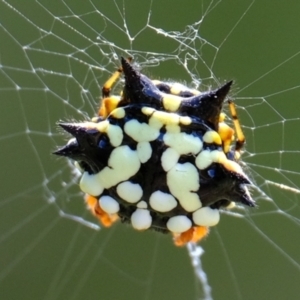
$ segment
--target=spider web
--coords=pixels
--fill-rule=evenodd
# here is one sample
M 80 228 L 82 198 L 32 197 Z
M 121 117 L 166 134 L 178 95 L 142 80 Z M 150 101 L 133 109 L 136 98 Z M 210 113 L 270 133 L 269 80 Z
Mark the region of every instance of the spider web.
M 299 23 L 296 2 L 290 1 L 274 5 L 272 1 L 238 3 L 228 0 L 212 1 L 162 1 L 87 1 L 76 4 L 72 1 L 15 1 L 0 1 L 0 51 L 1 139 L 1 200 L 0 271 L 1 299 L 162 299 L 266 299 L 292 299 L 299 294 L 300 255 L 298 248 L 300 217 L 299 201 L 300 185 L 298 128 L 300 124 L 298 99 L 300 94 L 298 72 L 300 61 L 300 47 L 295 38 L 298 34 Z M 251 193 L 260 206 L 256 209 L 239 209 L 223 214 L 220 223 L 201 244 L 202 248 L 190 244 L 189 249 L 174 247 L 170 237 L 152 232 L 139 233 L 124 225 L 117 225 L 108 230 L 101 229 L 85 209 L 78 185 L 78 176 L 66 161 L 49 155 L 59 145 L 63 145 L 68 137 L 61 134 L 56 125 L 57 120 L 84 120 L 95 115 L 102 85 L 119 64 L 120 55 L 134 57 L 135 64 L 152 78 L 171 79 L 204 90 L 217 86 L 226 80 L 235 79 L 235 85 L 231 95 L 235 101 L 247 140 L 243 161 L 255 185 Z M 118 83 L 114 92 L 121 91 Z

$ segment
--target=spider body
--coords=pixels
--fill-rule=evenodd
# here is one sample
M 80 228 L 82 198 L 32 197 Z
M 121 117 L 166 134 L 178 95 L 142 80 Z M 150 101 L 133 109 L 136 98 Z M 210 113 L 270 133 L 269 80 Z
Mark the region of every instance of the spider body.
M 190 241 L 197 241 L 207 234 L 208 227 L 216 225 L 219 220 L 219 208 L 225 208 L 234 203 L 240 203 L 250 206 L 255 206 L 246 186 L 252 184 L 236 160 L 245 140 L 238 122 L 234 125 L 239 138 L 232 146 L 234 130 L 225 123 L 222 108 L 232 82 L 227 83 L 216 90 L 202 93 L 179 84 L 170 84 L 152 80 L 136 71 L 129 62 L 122 58 L 122 67 L 106 83 L 103 88 L 103 101 L 97 118 L 93 118 L 91 122 L 77 123 L 61 123 L 60 126 L 75 137 L 65 146 L 54 153 L 74 160 L 83 174 L 80 183 L 81 190 L 85 193 L 88 206 L 104 225 L 109 226 L 119 218 L 124 222 L 129 222 L 137 230 L 152 229 L 163 232 L 170 232 L 175 236 L 175 245 L 182 245 Z M 110 88 L 123 71 L 125 76 L 125 85 L 120 97 L 110 96 Z

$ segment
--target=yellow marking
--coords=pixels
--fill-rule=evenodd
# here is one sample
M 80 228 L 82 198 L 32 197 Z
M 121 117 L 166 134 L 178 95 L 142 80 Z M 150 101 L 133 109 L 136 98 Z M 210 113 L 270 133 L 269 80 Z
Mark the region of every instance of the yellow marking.
M 230 171 L 243 175 L 247 178 L 247 177 L 244 173 L 241 167 L 237 162 L 230 160 L 227 159 L 222 162 L 222 163 L 225 168 L 229 171 Z
M 102 121 L 96 124 L 95 125 L 94 127 L 100 132 L 106 132 L 109 125 L 109 122 L 107 121 Z
M 219 120 L 219 122 L 223 122 L 225 120 L 226 116 L 226 114 L 224 113 L 220 113 Z
M 153 108 L 147 107 L 143 107 L 141 111 L 142 111 L 143 114 L 149 116 L 153 114 L 156 110 Z
M 170 113 L 158 111 L 155 111 L 155 112 L 151 118 L 155 118 L 157 119 L 162 123 L 166 125 L 177 125 L 179 124 L 180 116 L 174 113 Z
M 186 154 L 198 154 L 202 148 L 202 142 L 199 138 L 189 134 L 183 132 L 177 133 L 170 133 L 169 131 L 164 135 L 163 139 L 165 144 L 173 149 L 181 155 Z
M 109 138 L 110 142 L 112 146 L 116 147 L 120 146 L 123 140 L 123 132 L 121 128 L 119 126 L 115 125 L 109 124 L 106 129 L 107 134 Z
M 178 126 L 180 117 L 176 114 L 172 113 L 168 113 L 154 110 L 156 111 L 154 112 L 149 120 L 149 125 L 154 128 L 159 129 L 164 125 L 168 126 L 167 127 L 167 130 L 175 132 L 180 132 L 180 127 Z
M 187 88 L 183 85 L 179 83 L 172 83 L 174 84 L 170 85 L 170 90 L 171 94 L 176 95 L 177 95 L 181 92 L 185 90 L 187 90 Z
M 197 168 L 201 170 L 204 169 L 205 169 L 211 165 L 213 161 L 212 158 L 211 152 L 208 150 L 202 150 L 197 156 L 195 161 Z
M 240 174 L 247 178 L 247 177 L 244 173 L 241 167 L 237 162 L 227 159 L 227 158 L 224 152 L 216 150 L 212 151 L 211 152 L 211 159 L 216 163 L 222 164 L 228 171 L 232 171 L 232 172 Z
M 116 109 L 121 99 L 121 97 L 119 96 L 111 96 L 111 97 L 103 99 L 102 104 L 98 112 L 99 116 L 106 118 L 114 109 Z
M 182 98 L 174 95 L 169 94 L 165 94 L 162 99 L 163 105 L 166 110 L 174 112 L 178 110 L 181 104 Z
M 180 119 L 179 119 L 181 124 L 183 125 L 187 125 L 186 126 L 191 124 L 192 123 L 192 119 L 190 117 L 184 116 L 186 117 L 180 117 Z
M 163 126 L 164 125 L 162 121 L 154 116 L 152 116 L 149 120 L 149 126 L 158 130 L 160 130 Z
M 227 158 L 224 152 L 216 150 L 212 151 L 211 152 L 211 158 L 213 162 L 218 163 L 223 165 L 225 169 L 226 169 L 229 171 L 240 174 L 247 178 L 241 167 L 237 162 L 227 159 Z
M 155 140 L 159 135 L 159 130 L 145 123 L 141 123 L 138 121 L 133 119 L 125 123 L 124 130 L 124 131 L 137 142 L 147 142 Z
M 121 119 L 125 117 L 125 110 L 122 108 L 118 108 L 114 109 L 111 113 L 111 114 L 114 118 Z
M 211 158 L 213 162 L 219 163 L 224 165 L 224 163 L 227 159 L 223 151 L 215 150 L 213 151 L 211 151 Z
M 220 135 L 215 131 L 207 131 L 204 135 L 203 137 L 203 141 L 207 143 L 214 143 L 221 146 L 222 142 Z
M 175 134 L 180 133 L 181 130 L 179 126 L 177 125 L 172 124 L 168 124 L 167 126 L 166 124 L 166 129 L 168 133 L 172 133 Z
M 228 153 L 230 149 L 230 146 L 232 142 L 234 133 L 234 130 L 225 123 L 224 122 L 220 122 L 218 128 L 218 134 L 220 135 L 221 139 L 223 142 L 223 149 L 225 153 Z

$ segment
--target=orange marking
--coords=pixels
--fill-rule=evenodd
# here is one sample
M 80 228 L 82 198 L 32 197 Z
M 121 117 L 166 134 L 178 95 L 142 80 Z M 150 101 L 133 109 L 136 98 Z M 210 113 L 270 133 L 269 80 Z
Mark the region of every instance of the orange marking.
M 97 217 L 103 226 L 108 227 L 109 227 L 119 219 L 118 215 L 116 214 L 108 214 L 102 210 L 98 203 L 98 199 L 94 197 L 87 194 L 85 196 L 85 200 L 89 210 L 91 211 L 93 215 Z
M 200 241 L 205 237 L 207 236 L 209 232 L 209 228 L 204 226 L 196 226 L 198 227 L 194 227 L 193 237 L 191 241 L 196 243 Z
M 110 113 L 117 107 L 121 99 L 117 96 L 111 96 L 111 97 L 103 99 L 102 104 L 99 110 L 98 115 L 104 118 L 107 118 Z
M 196 226 L 191 228 L 185 232 L 182 233 L 174 236 L 174 244 L 177 246 L 183 246 L 188 243 L 191 242 L 197 243 L 205 237 L 206 237 L 209 231 L 208 227 L 200 226 Z

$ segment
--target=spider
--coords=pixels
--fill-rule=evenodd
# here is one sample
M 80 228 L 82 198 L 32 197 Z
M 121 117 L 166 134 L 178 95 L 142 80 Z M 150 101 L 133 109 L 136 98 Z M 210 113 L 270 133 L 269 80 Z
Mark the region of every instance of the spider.
M 224 102 L 232 84 L 232 80 L 215 90 L 204 92 L 196 91 L 178 83 L 169 83 L 150 79 L 136 70 L 132 65 L 130 59 L 121 58 L 121 66 L 105 83 L 102 89 L 102 102 L 97 116 L 88 122 L 76 123 L 58 123 L 62 128 L 74 137 L 65 146 L 53 153 L 73 159 L 77 167 L 82 173 L 80 188 L 86 194 L 85 199 L 88 207 L 104 226 L 110 226 L 119 219 L 123 222 L 130 223 L 137 230 L 153 229 L 163 233 L 171 233 L 177 246 L 184 245 L 189 242 L 197 242 L 207 235 L 210 227 L 216 225 L 220 220 L 219 210 L 230 207 L 237 203 L 252 207 L 256 205 L 247 188 L 251 182 L 238 163 L 245 140 L 233 101 L 228 101 L 234 125 L 234 129 L 227 125 L 222 110 Z M 124 87 L 120 96 L 110 96 L 111 89 L 123 72 L 125 79 Z

